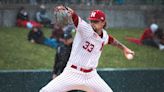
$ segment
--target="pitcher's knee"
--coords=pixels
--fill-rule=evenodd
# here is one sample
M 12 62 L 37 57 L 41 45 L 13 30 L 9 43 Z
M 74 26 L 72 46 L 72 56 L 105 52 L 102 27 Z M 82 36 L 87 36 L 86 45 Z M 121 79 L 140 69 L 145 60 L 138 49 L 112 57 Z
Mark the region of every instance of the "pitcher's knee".
M 113 92 L 113 91 L 110 87 L 109 92 Z
M 38 92 L 62 92 L 64 91 L 54 90 L 56 89 L 51 90 L 53 89 L 47 89 L 43 88 Z
M 38 92 L 49 92 L 49 91 L 43 88 Z

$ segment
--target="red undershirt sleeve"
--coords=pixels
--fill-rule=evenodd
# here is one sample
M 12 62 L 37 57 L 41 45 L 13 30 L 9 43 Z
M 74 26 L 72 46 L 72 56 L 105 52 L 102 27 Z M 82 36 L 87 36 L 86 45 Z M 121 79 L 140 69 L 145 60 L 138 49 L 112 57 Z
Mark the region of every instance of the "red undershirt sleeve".
M 76 28 L 78 25 L 78 20 L 79 22 L 78 15 L 74 12 L 73 11 L 72 18 L 73 22 Z
M 108 44 L 109 44 L 113 43 L 114 39 L 110 34 L 108 40 Z

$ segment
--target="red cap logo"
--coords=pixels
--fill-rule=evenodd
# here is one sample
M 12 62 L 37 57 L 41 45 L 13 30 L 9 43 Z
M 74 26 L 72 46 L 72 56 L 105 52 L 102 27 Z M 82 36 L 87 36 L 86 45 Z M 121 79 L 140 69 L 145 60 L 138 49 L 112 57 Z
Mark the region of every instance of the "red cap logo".
M 93 20 L 100 21 L 98 20 L 104 21 L 105 19 L 105 13 L 103 11 L 99 10 L 95 10 L 91 12 L 89 18 L 87 19 L 92 20 Z

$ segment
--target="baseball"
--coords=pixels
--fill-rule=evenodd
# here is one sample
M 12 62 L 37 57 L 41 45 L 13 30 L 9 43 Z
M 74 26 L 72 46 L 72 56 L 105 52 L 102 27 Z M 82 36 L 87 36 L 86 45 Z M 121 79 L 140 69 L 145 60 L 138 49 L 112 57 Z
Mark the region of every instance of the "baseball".
M 133 59 L 133 55 L 131 54 L 127 54 L 127 59 L 129 59 L 129 60 Z

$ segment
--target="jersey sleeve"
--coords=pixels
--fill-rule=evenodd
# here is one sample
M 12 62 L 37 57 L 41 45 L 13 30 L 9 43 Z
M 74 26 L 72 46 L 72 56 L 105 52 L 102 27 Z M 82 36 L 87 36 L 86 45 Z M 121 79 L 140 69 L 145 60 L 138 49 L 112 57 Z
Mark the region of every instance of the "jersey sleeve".
M 78 16 L 74 11 L 72 14 L 72 19 L 74 24 L 76 28 L 76 32 L 77 30 L 83 37 L 90 36 L 91 36 L 93 32 L 93 28 L 90 26 L 92 25 L 90 25 L 85 21 Z
M 90 24 L 89 24 L 85 21 L 79 17 L 79 22 L 77 27 L 77 31 L 81 34 L 82 37 L 88 37 L 93 35 L 94 31 Z
M 114 37 L 113 39 L 112 35 L 109 35 L 108 40 L 108 44 L 110 44 L 114 42 Z

